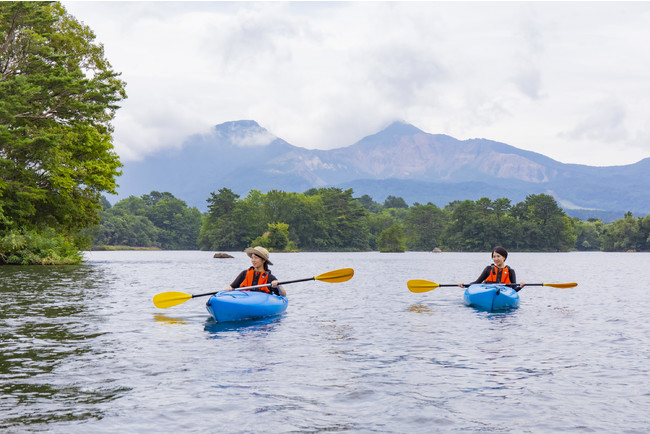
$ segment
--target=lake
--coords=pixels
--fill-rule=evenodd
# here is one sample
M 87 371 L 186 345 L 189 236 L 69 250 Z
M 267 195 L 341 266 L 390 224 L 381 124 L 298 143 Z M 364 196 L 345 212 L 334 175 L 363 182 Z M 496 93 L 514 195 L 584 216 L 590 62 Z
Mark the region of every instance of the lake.
M 524 287 L 519 308 L 510 312 L 485 313 L 463 305 L 461 288 L 439 288 L 423 294 L 410 293 L 405 283 L 411 279 L 425 279 L 443 284 L 473 281 L 490 261 L 490 253 L 272 253 L 272 271 L 281 281 L 312 277 L 339 268 L 354 267 L 355 277 L 344 283 L 312 281 L 286 285 L 290 306 L 281 317 L 242 323 L 214 323 L 205 309 L 206 296 L 164 310 L 152 304 L 153 295 L 170 290 L 197 294 L 225 288 L 251 262 L 243 252 L 233 252 L 234 259 L 215 259 L 212 252 L 184 251 L 125 251 L 117 252 L 86 252 L 83 265 L 52 267 L 0 267 L 2 307 L 0 315 L 0 431 L 9 433 L 39 431 L 67 433 L 130 432 L 312 432 L 325 431 L 426 433 L 435 432 L 650 432 L 650 390 L 648 383 L 650 352 L 650 311 L 647 300 L 650 278 L 650 253 L 510 253 L 506 263 L 515 269 L 519 280 L 531 283 L 579 282 L 577 288 Z

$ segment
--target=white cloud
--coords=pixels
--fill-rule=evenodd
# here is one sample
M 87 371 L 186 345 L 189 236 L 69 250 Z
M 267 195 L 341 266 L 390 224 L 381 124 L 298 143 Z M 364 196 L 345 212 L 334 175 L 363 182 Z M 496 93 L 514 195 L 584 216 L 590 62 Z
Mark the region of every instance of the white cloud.
M 115 69 L 123 73 L 129 97 L 115 119 L 115 148 L 124 160 L 139 158 L 162 148 L 179 146 L 188 135 L 205 133 L 217 123 L 252 118 L 272 133 L 297 146 L 323 149 L 346 146 L 396 120 L 405 120 L 428 132 L 449 134 L 460 139 L 484 137 L 538 152 L 564 162 L 603 165 L 631 163 L 650 155 L 648 126 L 650 89 L 646 71 L 650 60 L 650 2 L 299 2 L 63 2 L 70 13 L 92 27 Z
M 250 147 L 265 146 L 271 143 L 276 137 L 270 133 L 265 131 L 241 131 L 229 136 L 232 141 L 236 146 L 243 147 Z
M 624 125 L 626 114 L 623 105 L 615 101 L 601 101 L 585 108 L 585 114 L 582 118 L 572 130 L 566 133 L 560 133 L 558 137 L 565 137 L 569 139 L 582 140 L 589 140 L 595 142 L 609 143 L 627 140 L 627 131 Z

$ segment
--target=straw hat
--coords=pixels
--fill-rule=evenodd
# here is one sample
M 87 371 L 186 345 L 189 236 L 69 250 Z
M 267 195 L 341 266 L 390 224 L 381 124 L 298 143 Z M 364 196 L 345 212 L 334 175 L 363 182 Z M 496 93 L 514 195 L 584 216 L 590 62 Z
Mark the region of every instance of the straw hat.
M 269 265 L 273 265 L 273 264 L 269 259 L 269 254 L 268 250 L 260 246 L 254 246 L 256 247 L 246 249 L 245 252 L 250 258 L 252 254 L 253 254 L 265 260 Z

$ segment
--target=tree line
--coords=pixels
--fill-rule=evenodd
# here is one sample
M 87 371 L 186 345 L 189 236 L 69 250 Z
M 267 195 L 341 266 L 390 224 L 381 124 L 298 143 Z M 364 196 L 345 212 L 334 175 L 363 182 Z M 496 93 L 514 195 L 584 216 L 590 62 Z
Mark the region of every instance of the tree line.
M 531 194 L 524 201 L 514 204 L 507 198 L 453 201 L 442 209 L 431 203 L 409 205 L 400 197 L 388 196 L 382 205 L 367 195 L 354 198 L 353 191 L 330 187 L 314 189 L 301 193 L 272 190 L 266 193 L 253 189 L 243 198 L 226 188 L 213 192 L 207 200 L 208 210 L 204 214 L 169 193 L 152 192 L 139 198 L 132 196 L 111 206 L 104 198 L 100 224 L 89 233 L 95 245 L 130 246 L 150 246 L 166 249 L 237 251 L 258 244 L 274 251 L 362 251 L 375 250 L 387 252 L 428 251 L 437 248 L 448 251 L 490 251 L 494 245 L 503 245 L 514 251 L 630 251 L 650 251 L 650 216 L 636 218 L 629 212 L 621 219 L 607 224 L 596 218 L 585 221 L 567 216 L 551 195 Z

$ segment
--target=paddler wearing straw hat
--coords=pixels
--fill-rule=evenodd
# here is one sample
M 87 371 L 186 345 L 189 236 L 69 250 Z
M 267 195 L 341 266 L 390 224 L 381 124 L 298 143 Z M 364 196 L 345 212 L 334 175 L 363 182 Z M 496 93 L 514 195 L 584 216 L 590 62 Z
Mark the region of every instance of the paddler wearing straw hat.
M 253 290 L 286 296 L 286 292 L 283 287 L 278 286 L 279 281 L 271 272 L 267 265 L 274 265 L 269 259 L 270 255 L 267 249 L 260 246 L 256 246 L 251 248 L 247 248 L 245 252 L 251 259 L 252 266 L 241 272 L 226 290 L 231 290 L 239 288 L 266 284 L 270 283 L 271 287 L 257 288 Z

